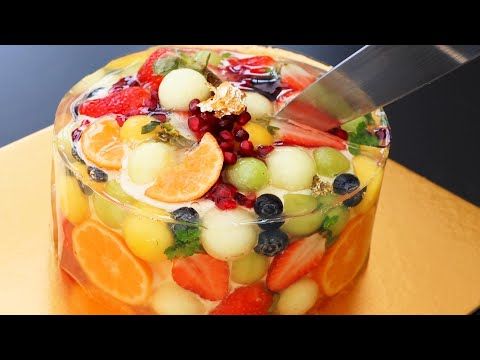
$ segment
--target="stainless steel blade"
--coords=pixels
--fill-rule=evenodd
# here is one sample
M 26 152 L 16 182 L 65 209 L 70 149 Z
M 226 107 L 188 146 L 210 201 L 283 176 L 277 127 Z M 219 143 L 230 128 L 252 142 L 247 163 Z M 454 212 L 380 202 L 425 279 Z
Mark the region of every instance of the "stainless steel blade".
M 337 125 L 366 114 L 379 107 L 384 106 L 430 83 L 480 55 L 480 45 L 367 45 L 340 63 L 313 83 L 283 108 L 275 117 L 287 119 L 322 130 L 327 130 Z

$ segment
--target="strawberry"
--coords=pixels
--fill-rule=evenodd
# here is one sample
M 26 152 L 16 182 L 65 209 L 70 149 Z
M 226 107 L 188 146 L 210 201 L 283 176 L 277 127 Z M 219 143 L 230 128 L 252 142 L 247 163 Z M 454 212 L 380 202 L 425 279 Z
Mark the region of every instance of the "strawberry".
M 290 245 L 280 254 L 274 258 L 268 272 L 266 280 L 267 287 L 271 290 L 277 292 L 283 290 L 302 277 L 319 265 L 325 250 L 325 241 L 323 237 L 317 233 L 306 238 L 294 242 Z
M 254 57 L 242 58 L 244 59 L 233 58 L 233 57 L 228 59 L 228 61 L 231 65 L 236 66 L 234 65 L 255 66 L 271 66 L 275 63 L 274 59 L 268 56 L 252 56 Z
M 79 113 L 85 115 L 93 117 L 99 117 L 111 113 L 125 115 L 129 116 L 133 115 L 137 115 L 141 113 L 142 109 L 152 106 L 151 94 L 149 90 L 138 87 L 130 87 L 112 93 L 103 98 L 87 101 L 80 105 L 79 109 Z
M 269 309 L 272 304 L 273 298 L 269 292 L 264 289 L 263 285 L 257 284 L 241 287 L 236 289 L 221 302 L 211 313 L 214 315 L 263 315 L 267 314 Z
M 284 86 L 296 91 L 302 90 L 315 81 L 315 76 L 311 74 L 304 69 L 297 65 L 293 64 L 287 64 L 282 67 L 281 72 L 281 79 Z
M 325 131 L 322 131 L 296 122 L 291 120 L 286 121 L 283 121 L 276 126 L 276 124 L 273 120 L 270 125 L 278 127 L 277 135 L 282 143 L 285 145 L 297 145 L 305 147 L 315 147 L 328 146 L 340 150 L 346 149 L 346 144 L 344 140 Z
M 229 276 L 229 270 L 228 263 L 223 261 L 218 260 L 206 254 L 197 254 L 183 258 L 178 258 L 173 261 L 172 275 L 175 282 L 182 287 L 195 293 L 205 299 L 216 301 L 221 300 L 228 294 Z
M 160 75 L 156 75 L 154 72 L 154 65 L 157 60 L 162 57 L 166 55 L 170 50 L 164 48 L 160 48 L 151 54 L 150 56 L 138 71 L 137 76 L 138 81 L 145 87 L 149 87 L 153 92 L 157 92 L 160 84 L 164 76 Z

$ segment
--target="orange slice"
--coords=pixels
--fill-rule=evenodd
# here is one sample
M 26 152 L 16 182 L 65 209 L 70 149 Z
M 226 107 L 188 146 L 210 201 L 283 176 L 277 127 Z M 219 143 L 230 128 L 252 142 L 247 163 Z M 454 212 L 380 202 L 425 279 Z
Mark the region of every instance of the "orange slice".
M 210 133 L 206 133 L 203 137 L 198 146 L 188 153 L 180 164 L 168 169 L 157 178 L 155 184 L 146 190 L 146 195 L 159 201 L 172 202 L 181 202 L 194 200 L 199 198 L 205 194 L 215 183 L 219 177 L 223 166 L 223 154 L 216 140 Z
M 319 267 L 314 271 L 313 276 L 323 291 L 326 296 L 332 296 L 344 289 L 355 277 L 359 273 L 363 266 L 368 254 L 370 245 L 370 238 L 374 220 L 375 208 L 372 208 L 368 213 L 356 217 L 349 222 L 336 242 L 325 254 Z
M 124 153 L 123 145 L 120 139 L 120 128 L 115 119 L 109 119 L 107 120 L 94 122 L 86 129 L 81 138 L 81 144 L 83 152 L 88 160 L 90 160 L 98 166 L 106 169 L 117 170 L 121 168 L 121 164 Z
M 81 267 L 91 282 L 100 289 L 109 295 L 128 304 L 135 305 L 141 304 L 145 301 L 149 294 L 152 280 L 151 271 L 148 266 L 138 259 L 128 250 L 121 237 L 94 220 L 88 220 L 73 229 L 72 237 L 74 253 Z

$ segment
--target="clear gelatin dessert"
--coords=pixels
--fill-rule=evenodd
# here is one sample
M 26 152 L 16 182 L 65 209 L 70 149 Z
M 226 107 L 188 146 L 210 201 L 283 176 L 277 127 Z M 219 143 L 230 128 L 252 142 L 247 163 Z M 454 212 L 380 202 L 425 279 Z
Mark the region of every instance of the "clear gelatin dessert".
M 382 109 L 344 124 L 324 114 L 318 117 L 319 126 L 311 128 L 291 119 L 277 119 L 274 114 L 326 70 L 327 66 L 297 54 L 267 47 L 155 47 L 113 61 L 76 84 L 60 102 L 55 121 L 53 196 L 56 247 L 66 289 L 64 295 L 69 307 L 81 313 L 156 314 L 315 314 L 326 301 L 335 301 L 335 295 L 349 288 L 365 267 L 368 258 L 371 235 L 389 142 L 388 123 Z M 299 108 L 299 116 L 310 110 Z

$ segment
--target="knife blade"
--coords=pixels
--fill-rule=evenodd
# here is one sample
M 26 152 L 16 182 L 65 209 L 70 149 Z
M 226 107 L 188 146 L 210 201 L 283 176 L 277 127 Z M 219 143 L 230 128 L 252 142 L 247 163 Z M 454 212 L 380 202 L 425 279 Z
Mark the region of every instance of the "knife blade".
M 436 80 L 480 55 L 480 45 L 367 45 L 343 61 L 319 78 L 304 90 L 275 115 L 275 118 L 291 121 L 317 129 L 326 131 L 348 121 L 369 113 L 378 108 L 389 104 Z

